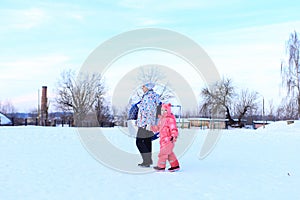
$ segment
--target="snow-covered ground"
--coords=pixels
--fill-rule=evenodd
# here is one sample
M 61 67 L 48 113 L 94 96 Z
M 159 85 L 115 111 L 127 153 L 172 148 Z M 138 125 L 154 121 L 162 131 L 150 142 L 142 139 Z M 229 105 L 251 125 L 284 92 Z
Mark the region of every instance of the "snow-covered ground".
M 209 130 L 196 130 L 197 137 L 191 146 L 179 159 L 182 169 L 178 172 L 173 173 L 167 172 L 155 172 L 136 174 L 121 172 L 105 166 L 96 160 L 86 149 L 82 144 L 76 128 L 60 127 L 0 127 L 0 200 L 29 199 L 112 199 L 239 199 L 300 199 L 300 121 L 288 126 L 286 122 L 277 122 L 256 130 L 241 129 L 231 130 L 223 130 L 221 138 L 211 153 L 203 160 L 199 159 L 199 153 Z M 118 148 L 131 152 L 137 152 L 134 139 L 124 134 L 118 127 L 101 129 L 102 133 Z M 181 137 L 195 131 L 195 129 L 184 129 L 179 131 Z M 158 150 L 158 139 L 153 144 L 154 152 Z

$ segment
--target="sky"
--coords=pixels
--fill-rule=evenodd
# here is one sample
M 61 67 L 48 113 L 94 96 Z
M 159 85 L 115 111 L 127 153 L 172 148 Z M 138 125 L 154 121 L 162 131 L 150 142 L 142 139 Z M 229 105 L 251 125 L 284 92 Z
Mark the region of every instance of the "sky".
M 48 86 L 50 105 L 50 110 L 54 108 L 55 87 L 61 72 L 66 69 L 73 69 L 78 71 L 91 52 L 101 44 L 112 37 L 127 31 L 143 28 L 159 28 L 168 29 L 182 34 L 190 38 L 202 47 L 213 61 L 221 76 L 229 77 L 237 87 L 257 91 L 266 102 L 272 101 L 277 104 L 285 94 L 285 90 L 281 87 L 280 66 L 282 61 L 286 59 L 286 43 L 291 32 L 300 30 L 300 3 L 291 0 L 283 1 L 276 0 L 270 1 L 230 0 L 226 1 L 220 0 L 205 1 L 201 0 L 173 1 L 163 2 L 156 0 L 129 0 L 107 1 L 102 0 L 82 1 L 78 0 L 72 1 L 63 0 L 59 2 L 44 1 L 2 0 L 0 6 L 0 102 L 10 101 L 19 112 L 28 112 L 36 108 L 38 104 L 38 92 L 44 85 Z M 113 90 L 114 84 L 117 80 L 108 75 L 107 82 L 109 90 Z M 197 96 L 202 86 L 200 80 L 197 88 L 197 79 L 192 84 Z M 122 73 L 118 70 L 114 70 L 116 74 Z

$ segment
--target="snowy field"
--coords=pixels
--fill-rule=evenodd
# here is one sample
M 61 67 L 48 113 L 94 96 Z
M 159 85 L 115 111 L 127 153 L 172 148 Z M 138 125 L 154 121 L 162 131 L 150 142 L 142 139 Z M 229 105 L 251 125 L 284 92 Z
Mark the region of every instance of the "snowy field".
M 222 131 L 222 136 L 213 150 L 204 160 L 199 159 L 199 154 L 208 130 L 197 130 L 197 137 L 190 147 L 179 159 L 181 166 L 181 170 L 175 173 L 165 172 L 154 172 L 138 174 L 126 173 L 115 170 L 105 166 L 96 160 L 86 149 L 82 144 L 76 128 L 60 127 L 0 127 L 0 200 L 37 199 L 73 199 L 159 199 L 238 199 L 284 199 L 295 200 L 300 198 L 300 121 L 288 126 L 286 122 L 277 122 L 260 129 L 254 130 L 245 129 L 227 130 Z M 107 136 L 114 145 L 131 152 L 137 152 L 134 139 L 125 135 L 117 128 L 111 128 L 101 129 L 102 133 Z M 180 130 L 181 137 L 194 130 Z M 154 152 L 158 150 L 158 139 L 153 144 Z

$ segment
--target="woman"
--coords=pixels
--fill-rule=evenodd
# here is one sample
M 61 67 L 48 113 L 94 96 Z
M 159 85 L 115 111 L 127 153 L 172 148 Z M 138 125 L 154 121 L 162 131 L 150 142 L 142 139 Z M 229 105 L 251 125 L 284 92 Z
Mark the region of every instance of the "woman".
M 137 124 L 138 128 L 136 140 L 136 145 L 142 157 L 143 161 L 142 163 L 138 164 L 138 166 L 145 167 L 150 167 L 151 164 L 153 164 L 152 157 L 152 136 L 154 135 L 152 131 L 150 131 L 151 126 L 155 125 L 156 119 L 156 115 L 157 107 L 160 103 L 160 99 L 158 94 L 153 91 L 153 89 L 155 85 L 152 83 L 148 83 L 142 86 L 142 88 L 144 94 L 140 103 L 139 111 L 137 120 Z

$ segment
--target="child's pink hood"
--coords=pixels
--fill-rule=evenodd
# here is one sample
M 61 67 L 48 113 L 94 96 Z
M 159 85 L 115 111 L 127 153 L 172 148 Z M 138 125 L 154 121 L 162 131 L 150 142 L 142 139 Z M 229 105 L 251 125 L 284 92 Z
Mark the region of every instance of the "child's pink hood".
M 171 104 L 169 103 L 167 104 L 162 104 L 162 109 L 166 109 L 167 111 L 167 115 L 170 115 L 171 113 Z

